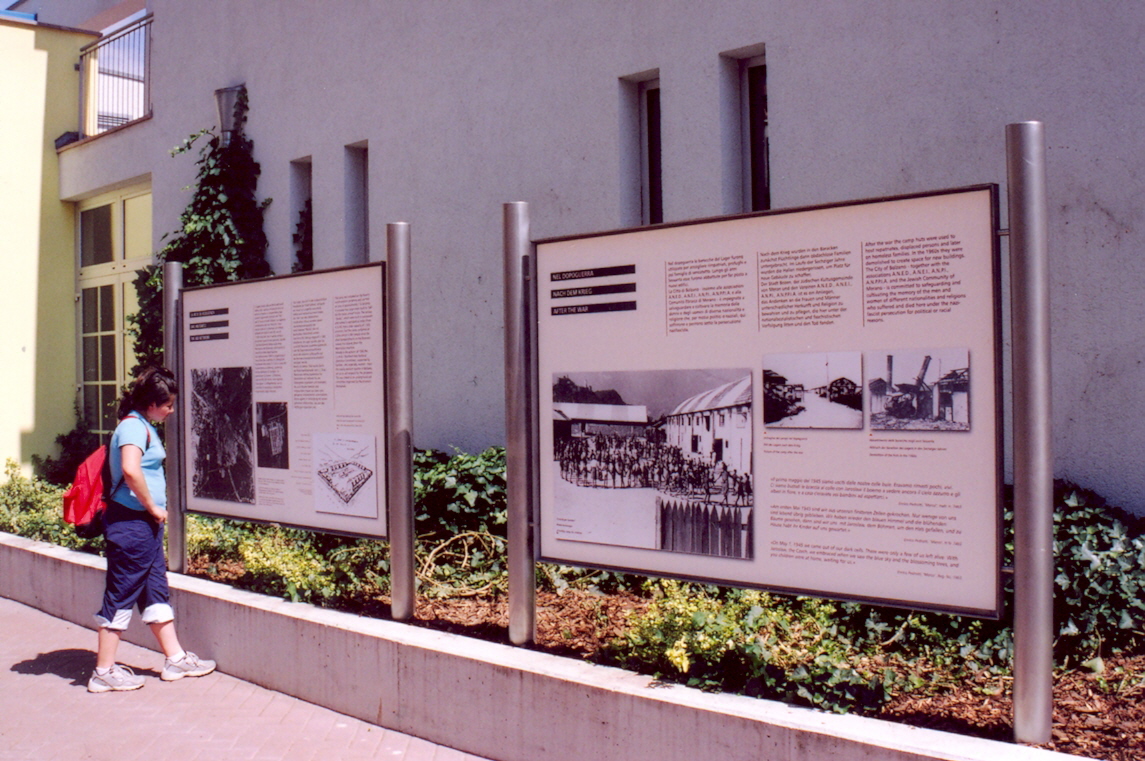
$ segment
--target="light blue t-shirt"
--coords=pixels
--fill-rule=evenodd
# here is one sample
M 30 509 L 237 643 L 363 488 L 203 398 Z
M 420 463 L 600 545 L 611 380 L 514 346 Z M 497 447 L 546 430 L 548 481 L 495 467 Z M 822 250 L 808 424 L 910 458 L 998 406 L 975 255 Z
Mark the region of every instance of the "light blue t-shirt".
M 125 445 L 136 445 L 143 453 L 141 464 L 144 477 L 154 503 L 161 508 L 165 508 L 167 501 L 164 462 L 166 453 L 155 428 L 138 413 L 131 413 L 119 422 L 109 445 L 109 455 L 112 484 L 116 486 L 111 496 L 112 500 L 129 508 L 142 511 L 146 509 L 123 479 L 121 449 Z

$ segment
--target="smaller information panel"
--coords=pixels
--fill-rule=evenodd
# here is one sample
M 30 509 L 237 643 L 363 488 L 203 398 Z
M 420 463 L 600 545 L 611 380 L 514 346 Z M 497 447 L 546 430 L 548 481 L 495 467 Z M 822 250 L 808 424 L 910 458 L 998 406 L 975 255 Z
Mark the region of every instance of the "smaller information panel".
M 999 324 L 995 185 L 935 193 L 542 242 L 537 244 L 537 353 L 540 435 L 539 547 L 545 560 L 989 616 L 999 613 L 1000 539 Z
M 191 511 L 371 537 L 386 537 L 385 449 L 384 266 L 380 264 L 185 290 L 182 296 L 183 351 L 182 408 L 187 416 L 185 445 L 186 505 Z

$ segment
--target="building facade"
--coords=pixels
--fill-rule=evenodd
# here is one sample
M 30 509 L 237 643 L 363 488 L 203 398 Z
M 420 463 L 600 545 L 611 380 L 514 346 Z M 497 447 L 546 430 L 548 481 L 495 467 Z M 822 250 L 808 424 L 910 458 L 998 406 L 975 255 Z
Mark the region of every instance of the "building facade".
M 34 317 L 37 347 L 26 361 L 16 341 L 6 347 L 2 382 L 17 395 L 18 416 L 5 412 L 2 455 L 26 462 L 66 429 L 73 398 L 103 394 L 110 382 L 83 375 L 82 346 L 122 332 L 83 331 L 82 289 L 111 287 L 113 322 L 132 308 L 121 279 L 174 229 L 194 175 L 193 157 L 168 155 L 186 136 L 217 123 L 213 91 L 244 82 L 251 98 L 247 130 L 260 163 L 272 268 L 290 272 L 298 221 L 307 204 L 312 210 L 314 263 L 320 269 L 384 258 L 386 222 L 406 221 L 412 228 L 417 446 L 474 449 L 503 442 L 501 204 L 528 201 L 534 239 L 727 214 L 763 207 L 788 208 L 993 182 L 1002 185 L 1002 227 L 1006 227 L 1004 127 L 1031 118 L 1047 124 L 1050 206 L 1056 471 L 1138 511 L 1145 511 L 1145 432 L 1123 402 L 1145 378 L 1145 307 L 1136 295 L 1145 281 L 1141 195 L 1145 165 L 1134 131 L 1145 115 L 1145 92 L 1136 69 L 1145 39 L 1145 5 L 1120 0 L 1094 8 L 1065 0 L 967 0 L 961 3 L 831 0 L 807 8 L 773 0 L 559 2 L 555 0 L 334 2 L 221 0 L 128 2 L 25 0 L 6 7 L 38 15 L 38 22 L 4 22 L 4 30 L 54 24 L 108 29 L 142 11 L 151 17 L 147 71 L 150 107 L 145 117 L 55 150 L 52 139 L 83 127 L 77 109 L 80 74 L 59 69 L 48 98 L 19 107 L 30 120 L 59 107 L 74 114 L 40 133 L 42 164 L 59 177 L 50 199 L 62 211 L 60 223 L 41 223 L 72 246 L 40 240 L 55 256 L 40 272 L 14 271 L 19 281 L 42 285 L 10 308 Z M 112 259 L 120 270 L 87 272 L 80 261 L 85 215 L 96 225 L 110 205 Z M 3 132 L 27 127 L 7 119 Z
M 732 472 L 741 475 L 750 475 L 752 471 L 752 423 L 751 418 L 752 380 L 750 375 L 693 396 L 677 405 L 665 418 L 664 428 L 667 444 L 676 448 L 688 459 L 695 460 L 714 467 L 721 463 Z
M 96 39 L 92 33 L 0 15 L 0 152 L 0 325 L 0 388 L 4 393 L 4 404 L 0 406 L 0 461 L 10 459 L 27 464 L 32 454 L 51 454 L 56 436 L 70 430 L 75 424 L 74 408 L 78 378 L 76 359 L 76 212 L 73 204 L 61 201 L 59 168 L 54 145 L 55 137 L 76 128 L 79 82 L 74 69 L 82 47 Z

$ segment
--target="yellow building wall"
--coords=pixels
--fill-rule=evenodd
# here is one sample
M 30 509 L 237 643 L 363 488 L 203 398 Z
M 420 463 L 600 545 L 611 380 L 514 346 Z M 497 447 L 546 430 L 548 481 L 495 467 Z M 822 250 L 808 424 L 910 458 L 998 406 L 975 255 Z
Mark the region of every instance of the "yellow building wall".
M 125 201 L 124 218 L 125 231 L 124 238 L 124 259 L 139 266 L 150 265 L 152 261 L 152 200 L 151 193 L 130 198 Z M 126 378 L 136 362 L 134 338 L 125 334 L 123 348 L 124 374 Z M 123 290 L 123 315 L 130 315 L 139 311 L 138 297 L 135 288 L 130 286 Z
M 74 213 L 72 205 L 59 202 L 57 157 L 53 141 L 59 136 L 78 127 L 78 76 L 74 68 L 81 47 L 94 39 L 92 34 L 0 18 L 0 173 L 0 326 L 0 393 L 0 460 L 14 459 L 27 468 L 32 455 L 56 455 L 55 437 L 72 429 L 75 423 L 74 405 L 76 388 Z

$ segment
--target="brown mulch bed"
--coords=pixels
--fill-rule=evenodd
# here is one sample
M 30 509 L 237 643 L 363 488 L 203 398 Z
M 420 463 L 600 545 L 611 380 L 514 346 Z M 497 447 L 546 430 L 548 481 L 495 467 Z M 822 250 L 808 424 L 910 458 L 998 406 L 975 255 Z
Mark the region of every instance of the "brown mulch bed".
M 1102 688 L 1097 675 L 1086 672 L 1068 672 L 1055 678 L 1053 741 L 1042 747 L 1069 754 L 1111 761 L 1142 761 L 1145 757 L 1145 656 L 1106 659 L 1106 674 L 1119 673 L 1134 675 L 1120 691 L 1115 689 L 1117 679 L 1106 678 L 1115 685 Z M 879 718 L 915 726 L 1009 742 L 1012 738 L 1012 703 L 1008 681 L 1000 684 L 997 678 L 984 677 L 974 682 L 938 689 L 929 694 L 913 693 L 896 697 L 878 714 Z M 580 591 L 569 591 L 564 594 L 538 593 L 536 649 L 567 656 L 589 658 L 622 632 L 628 611 L 645 607 L 646 601 L 632 594 L 596 595 Z M 504 599 L 453 599 L 449 600 L 419 600 L 415 610 L 416 624 L 507 643 L 508 610 Z
M 1051 743 L 1039 746 L 1064 753 L 1112 761 L 1140 761 L 1145 758 L 1145 655 L 1106 658 L 1104 675 L 1080 671 L 1063 672 L 1055 676 L 1053 687 L 1054 711 Z M 1009 684 L 984 678 L 933 694 L 909 694 L 896 697 L 881 713 L 879 717 L 912 725 L 1005 741 L 1011 741 L 1012 698 Z
M 1040 747 L 1074 755 L 1111 761 L 1142 761 L 1145 757 L 1145 655 L 1106 658 L 1103 675 L 1076 670 L 1055 675 L 1053 741 Z M 985 675 L 969 682 L 899 695 L 883 708 L 877 717 L 905 724 L 1002 741 L 1011 741 L 1012 705 L 1009 682 Z M 563 656 L 590 659 L 623 632 L 628 612 L 644 608 L 648 601 L 626 592 L 604 595 L 569 589 L 562 594 L 539 592 L 537 602 L 537 641 L 531 648 Z M 507 644 L 508 608 L 504 597 L 430 599 L 418 598 L 412 624 Z M 380 618 L 389 618 L 389 599 L 379 597 L 354 606 L 353 612 Z M 189 573 L 232 583 L 237 572 L 209 574 L 193 563 Z

